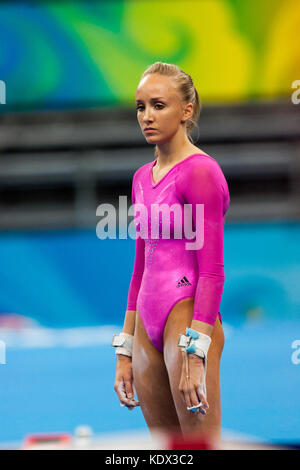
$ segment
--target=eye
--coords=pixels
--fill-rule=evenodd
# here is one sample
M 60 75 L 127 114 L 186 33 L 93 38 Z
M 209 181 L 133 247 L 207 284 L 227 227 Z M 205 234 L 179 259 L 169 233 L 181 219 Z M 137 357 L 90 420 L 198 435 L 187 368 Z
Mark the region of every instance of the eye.
M 164 107 L 165 106 L 161 104 L 157 104 L 155 105 L 156 109 L 158 106 L 158 109 L 163 109 Z M 143 105 L 139 105 L 135 107 L 137 108 L 136 109 L 139 111 L 143 108 L 144 108 Z

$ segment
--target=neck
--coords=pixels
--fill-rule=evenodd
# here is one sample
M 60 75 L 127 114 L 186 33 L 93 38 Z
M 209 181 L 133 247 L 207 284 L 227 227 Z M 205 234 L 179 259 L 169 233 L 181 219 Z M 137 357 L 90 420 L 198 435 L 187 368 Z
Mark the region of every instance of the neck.
M 190 152 L 195 147 L 189 140 L 186 134 L 176 134 L 173 139 L 167 142 L 161 144 L 157 144 L 156 147 L 157 164 L 162 167 L 173 165 L 182 160 L 184 155 Z

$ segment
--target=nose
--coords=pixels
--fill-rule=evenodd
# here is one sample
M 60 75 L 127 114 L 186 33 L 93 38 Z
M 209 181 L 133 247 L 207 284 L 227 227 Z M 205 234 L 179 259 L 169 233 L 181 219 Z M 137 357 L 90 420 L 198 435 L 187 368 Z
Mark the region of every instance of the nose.
M 153 118 L 152 120 L 152 113 L 150 108 L 148 107 L 146 107 L 144 113 L 143 119 L 145 123 L 152 122 Z

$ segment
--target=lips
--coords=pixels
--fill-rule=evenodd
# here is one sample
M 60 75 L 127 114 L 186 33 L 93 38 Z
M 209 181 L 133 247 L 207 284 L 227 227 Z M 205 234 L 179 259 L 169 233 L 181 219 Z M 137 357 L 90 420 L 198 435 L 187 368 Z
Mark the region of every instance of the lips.
M 155 130 L 157 129 L 151 128 L 145 128 L 144 131 Z

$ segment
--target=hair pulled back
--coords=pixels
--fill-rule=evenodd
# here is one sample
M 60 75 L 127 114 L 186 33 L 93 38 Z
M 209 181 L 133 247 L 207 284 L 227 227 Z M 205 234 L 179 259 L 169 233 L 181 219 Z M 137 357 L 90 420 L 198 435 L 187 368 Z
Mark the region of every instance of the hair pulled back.
M 191 118 L 186 122 L 186 130 L 189 140 L 193 143 L 191 135 L 193 128 L 197 126 L 197 122 L 200 115 L 201 107 L 201 103 L 199 95 L 195 87 L 192 79 L 190 75 L 186 73 L 182 70 L 176 65 L 162 62 L 156 62 L 150 66 L 142 73 L 141 79 L 151 74 L 158 74 L 170 77 L 175 83 L 182 99 L 184 103 L 193 103 L 193 114 Z M 154 154 L 157 156 L 156 149 Z

